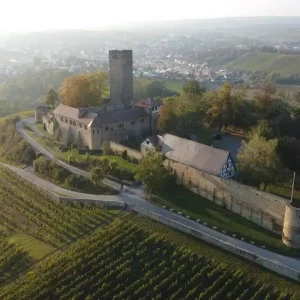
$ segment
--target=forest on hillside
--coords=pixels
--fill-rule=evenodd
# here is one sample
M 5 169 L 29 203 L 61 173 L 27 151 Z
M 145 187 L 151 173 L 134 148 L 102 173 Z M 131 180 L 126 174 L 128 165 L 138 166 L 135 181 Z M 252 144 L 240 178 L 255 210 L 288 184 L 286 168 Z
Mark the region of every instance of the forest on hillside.
M 44 70 L 42 71 L 28 71 L 18 77 L 9 79 L 4 82 L 0 83 L 0 116 L 5 116 L 16 112 L 33 109 L 38 105 L 44 104 L 47 93 L 50 88 L 58 89 L 65 78 L 71 75 L 70 71 L 62 70 Z

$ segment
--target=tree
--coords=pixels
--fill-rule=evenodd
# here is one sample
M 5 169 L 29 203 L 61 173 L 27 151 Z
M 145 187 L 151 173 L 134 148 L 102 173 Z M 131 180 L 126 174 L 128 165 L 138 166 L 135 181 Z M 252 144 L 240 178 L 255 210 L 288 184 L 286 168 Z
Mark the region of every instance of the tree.
M 275 135 L 273 131 L 272 125 L 268 120 L 262 119 L 264 120 L 259 120 L 256 125 L 256 126 L 253 127 L 249 133 L 249 138 L 251 139 L 257 136 L 261 138 L 265 138 L 267 140 L 271 139 L 275 137 Z
M 159 112 L 158 124 L 158 128 L 160 132 L 170 132 L 175 129 L 176 121 L 176 114 L 175 109 L 176 101 L 174 97 L 170 98 L 165 99 L 161 108 Z
M 189 80 L 184 84 L 183 89 L 182 89 L 184 93 L 190 96 L 202 96 L 205 91 L 205 89 L 201 88 L 198 81 L 194 80 Z
M 62 98 L 62 103 L 68 106 L 79 108 L 82 107 L 93 106 L 97 106 L 103 104 L 104 100 L 108 97 L 109 91 L 108 77 L 105 72 L 101 71 L 101 72 L 86 74 L 80 74 L 76 76 L 69 77 L 64 80 L 60 89 L 60 94 Z
M 53 89 L 51 88 L 48 92 L 46 99 L 46 104 L 52 107 L 53 108 L 54 108 L 55 104 L 58 100 L 58 96 L 57 92 Z
M 103 142 L 102 146 L 101 147 L 102 151 L 104 155 L 108 155 L 112 154 L 112 150 L 110 146 L 110 143 L 108 142 Z
M 238 168 L 243 171 L 244 171 L 247 176 L 253 180 L 261 182 L 263 185 L 265 190 L 268 184 L 273 183 L 279 180 L 284 170 L 282 165 L 277 154 L 278 141 L 277 139 L 267 140 L 257 135 L 256 135 L 248 142 L 243 141 L 240 151 L 238 155 Z
M 96 185 L 101 185 L 101 183 L 105 176 L 105 172 L 104 172 L 103 168 L 99 167 L 95 167 L 90 170 L 89 177 L 92 182 Z
M 68 162 L 72 164 L 72 163 L 76 163 L 78 161 L 79 153 L 77 149 L 75 148 L 71 148 L 71 149 L 68 156 Z
M 151 196 L 153 192 L 159 190 L 163 186 L 164 186 L 170 177 L 171 176 L 169 172 L 163 164 L 163 159 L 160 153 L 156 152 L 150 152 L 147 156 L 142 159 L 140 163 L 136 168 L 134 172 L 136 180 L 141 181 L 147 193 Z
M 214 92 L 211 104 L 211 107 L 208 109 L 207 114 L 210 120 L 211 125 L 216 124 L 217 128 L 219 132 L 224 125 L 225 128 L 230 124 L 232 124 L 233 118 L 233 114 L 232 101 L 233 99 L 231 94 L 232 90 L 232 85 L 228 83 L 224 83 L 219 92 Z

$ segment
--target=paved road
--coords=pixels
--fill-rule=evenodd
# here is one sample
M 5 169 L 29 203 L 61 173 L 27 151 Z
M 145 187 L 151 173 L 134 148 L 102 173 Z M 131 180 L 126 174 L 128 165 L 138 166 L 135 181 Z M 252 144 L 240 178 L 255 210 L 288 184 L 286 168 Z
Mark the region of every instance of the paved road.
M 115 196 L 80 194 L 86 197 L 94 197 L 91 199 L 99 199 L 103 200 L 108 199 L 117 199 L 125 202 L 131 207 L 136 206 L 142 209 L 153 212 L 199 231 L 217 238 L 227 244 L 233 245 L 240 249 L 256 254 L 263 258 L 265 258 L 298 271 L 300 272 L 300 260 L 298 259 L 284 256 L 234 238 L 221 233 L 187 218 L 157 206 L 147 201 L 142 195 L 141 189 L 128 187 L 128 191 L 116 196 Z M 50 183 L 39 178 L 32 174 L 14 167 L 9 167 L 12 169 L 22 177 L 34 183 L 39 182 L 39 184 L 50 190 L 54 188 L 64 194 L 76 197 L 79 193 L 66 190 L 61 191 L 61 188 L 57 187 Z M 29 136 L 23 128 L 23 122 L 29 122 L 26 120 L 17 122 L 17 130 L 21 135 L 25 139 L 37 150 L 42 153 L 50 159 L 54 159 L 53 155 L 46 150 Z M 57 160 L 58 163 L 73 172 L 87 177 L 87 172 L 84 171 Z M 106 182 L 110 184 L 115 184 L 114 182 L 108 181 Z

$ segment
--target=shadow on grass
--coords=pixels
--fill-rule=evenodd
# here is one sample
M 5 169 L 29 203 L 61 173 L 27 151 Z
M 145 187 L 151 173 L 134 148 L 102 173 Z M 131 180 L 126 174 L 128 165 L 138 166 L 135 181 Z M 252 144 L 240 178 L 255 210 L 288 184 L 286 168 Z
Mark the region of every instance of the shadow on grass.
M 152 201 L 158 204 L 173 208 L 195 219 L 199 219 L 204 222 L 208 223 L 209 225 L 218 227 L 220 230 L 224 230 L 231 234 L 235 234 L 239 237 L 243 237 L 247 242 L 254 241 L 256 245 L 262 246 L 266 246 L 266 248 L 282 254 L 293 256 L 300 256 L 300 251 L 288 248 L 282 243 L 281 236 L 267 230 L 237 214 L 228 210 L 209 200 L 190 191 L 182 186 L 173 183 L 155 196 Z

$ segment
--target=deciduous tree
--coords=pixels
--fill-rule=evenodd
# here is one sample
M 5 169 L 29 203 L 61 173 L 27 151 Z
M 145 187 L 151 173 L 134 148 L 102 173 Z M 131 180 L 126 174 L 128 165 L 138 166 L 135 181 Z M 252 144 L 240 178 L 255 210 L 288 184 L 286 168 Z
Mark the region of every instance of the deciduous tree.
M 55 104 L 58 100 L 58 95 L 56 91 L 55 90 L 51 88 L 48 92 L 46 98 L 46 104 L 52 107 L 53 109 L 55 105 Z
M 256 135 L 248 142 L 243 141 L 242 146 L 238 155 L 238 168 L 246 173 L 246 175 L 254 180 L 262 183 L 265 190 L 269 183 L 274 183 L 280 178 L 284 171 L 284 169 L 281 163 L 277 154 L 278 141 L 277 139 L 267 140 L 264 138 Z
M 157 190 L 164 186 L 166 182 L 170 179 L 170 174 L 163 164 L 163 159 L 160 153 L 156 152 L 150 152 L 147 156 L 142 159 L 140 163 L 136 168 L 134 172 L 136 180 L 141 181 L 146 191 L 151 198 L 152 193 Z
M 108 96 L 109 92 L 109 88 L 108 77 L 105 72 L 101 71 L 96 73 L 86 74 L 82 74 L 75 76 L 69 77 L 64 80 L 62 85 L 60 89 L 60 94 L 62 98 L 62 103 L 68 106 L 80 108 L 81 107 L 94 106 L 101 105 Z
M 92 182 L 96 185 L 100 185 L 105 175 L 105 173 L 103 169 L 104 168 L 99 167 L 95 167 L 90 170 L 89 177 Z

